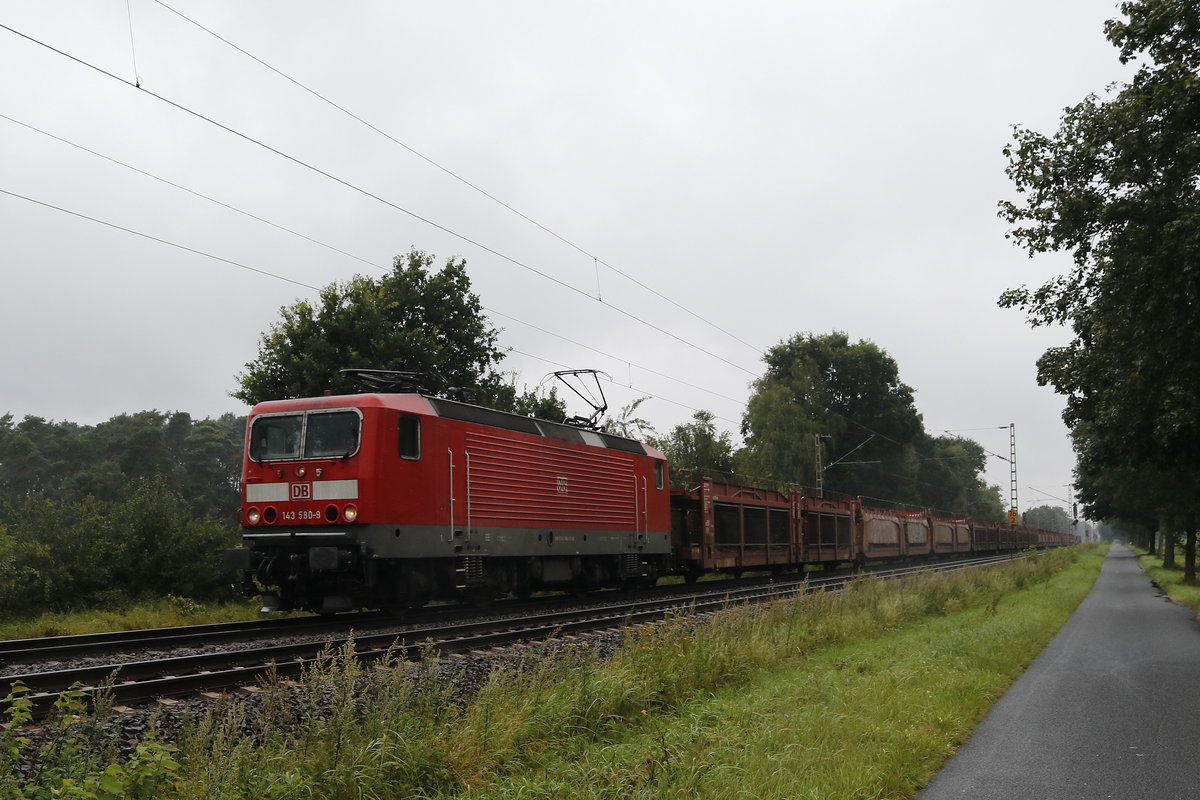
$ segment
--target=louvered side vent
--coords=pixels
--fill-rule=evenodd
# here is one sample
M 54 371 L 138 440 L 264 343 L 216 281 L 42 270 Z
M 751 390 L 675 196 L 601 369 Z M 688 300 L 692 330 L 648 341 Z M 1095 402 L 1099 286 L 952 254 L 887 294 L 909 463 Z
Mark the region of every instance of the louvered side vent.
M 483 556 L 474 555 L 470 556 L 456 556 L 455 572 L 456 584 L 456 589 L 463 589 L 473 586 L 478 586 L 484 584 L 484 569 Z

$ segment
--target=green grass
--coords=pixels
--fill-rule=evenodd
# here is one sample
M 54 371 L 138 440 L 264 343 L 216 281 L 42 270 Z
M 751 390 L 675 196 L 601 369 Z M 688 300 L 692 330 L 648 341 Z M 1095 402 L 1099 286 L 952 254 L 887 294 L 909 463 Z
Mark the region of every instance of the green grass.
M 1094 549 L 1073 567 L 1045 580 L 1020 565 L 1003 574 L 916 580 L 903 585 L 869 584 L 848 596 L 815 596 L 788 619 L 786 605 L 760 618 L 723 622 L 715 643 L 706 632 L 701 643 L 681 646 L 664 632 L 620 656 L 600 674 L 620 687 L 571 735 L 555 734 L 573 728 L 567 721 L 518 724 L 516 720 L 538 716 L 527 704 L 508 708 L 503 698 L 522 695 L 510 687 L 498 697 L 482 696 L 455 739 L 472 738 L 471 725 L 484 710 L 504 727 L 479 731 L 469 758 L 460 758 L 456 785 L 438 796 L 483 798 L 766 797 L 791 798 L 908 798 L 929 779 L 1083 599 L 1098 573 L 1102 553 Z M 695 675 L 686 663 L 705 651 Z M 558 709 L 571 701 L 564 697 L 549 707 Z M 553 693 L 570 695 L 569 684 Z M 540 729 L 541 737 L 520 732 Z M 1047 560 L 1066 561 L 1065 553 Z
M 537 798 L 905 798 L 922 786 L 1074 610 L 1097 576 L 1104 553 L 1101 548 L 1076 548 L 1015 562 L 1006 568 L 895 581 L 865 580 L 846 592 L 815 594 L 762 607 L 733 609 L 703 625 L 685 616 L 628 632 L 625 646 L 609 660 L 599 659 L 582 641 L 498 670 L 470 702 L 462 702 L 432 658 L 415 667 L 396 663 L 365 669 L 346 654 L 330 654 L 300 686 L 269 682 L 258 706 L 223 704 L 192 724 L 176 746 L 161 746 L 149 735 L 143 757 L 120 764 L 79 755 L 106 752 L 96 733 L 73 751 L 69 765 L 52 758 L 43 796 L 67 779 L 82 787 L 107 771 L 109 784 L 143 797 L 228 798 L 306 797 Z
M 185 598 L 174 597 L 131 607 L 68 613 L 47 613 L 35 617 L 0 621 L 0 640 L 20 639 L 114 631 L 145 629 L 258 619 L 262 617 L 257 603 L 242 603 L 206 606 Z
M 1142 565 L 1147 573 L 1173 600 L 1187 606 L 1200 616 L 1200 585 L 1188 585 L 1183 583 L 1183 549 L 1177 549 L 1176 560 L 1177 567 L 1173 569 L 1162 568 L 1162 555 L 1148 555 L 1144 549 L 1132 548 L 1138 553 Z

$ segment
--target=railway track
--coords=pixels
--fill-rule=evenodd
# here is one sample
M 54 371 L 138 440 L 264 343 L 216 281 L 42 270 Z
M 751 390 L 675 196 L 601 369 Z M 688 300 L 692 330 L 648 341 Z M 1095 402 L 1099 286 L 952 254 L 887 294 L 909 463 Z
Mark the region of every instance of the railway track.
M 414 623 L 402 631 L 349 630 L 355 619 L 368 626 L 380 624 L 380 614 L 330 620 L 275 620 L 246 623 L 0 643 L 0 658 L 53 659 L 68 654 L 107 652 L 145 648 L 196 646 L 213 641 L 214 637 L 256 637 L 286 632 L 311 636 L 304 641 L 194 654 L 0 676 L 0 688 L 19 682 L 28 688 L 35 716 L 45 716 L 66 691 L 88 695 L 107 691 L 115 706 L 133 706 L 163 698 L 180 697 L 257 685 L 266 674 L 295 679 L 324 652 L 343 649 L 352 640 L 356 657 L 367 664 L 386 657 L 416 661 L 429 648 L 443 656 L 487 650 L 564 635 L 592 633 L 662 620 L 669 613 L 708 614 L 735 605 L 763 602 L 804 591 L 837 590 L 856 578 L 855 574 L 816 576 L 809 574 L 771 580 L 751 586 L 693 586 L 689 593 L 594 603 L 585 607 L 510 615 L 486 620 Z M 894 578 L 926 571 L 955 571 L 1009 562 L 1020 554 L 1001 555 L 914 566 L 890 567 L 870 572 L 873 577 Z M 326 633 L 317 641 L 311 634 Z
M 109 653 L 158 648 L 175 648 L 206 645 L 215 641 L 259 638 L 273 634 L 319 633 L 343 630 L 356 619 L 347 614 L 335 621 L 317 617 L 281 618 L 187 626 L 0 641 L 0 666 L 55 660 L 75 660 Z M 364 621 L 379 618 L 377 613 L 354 615 Z

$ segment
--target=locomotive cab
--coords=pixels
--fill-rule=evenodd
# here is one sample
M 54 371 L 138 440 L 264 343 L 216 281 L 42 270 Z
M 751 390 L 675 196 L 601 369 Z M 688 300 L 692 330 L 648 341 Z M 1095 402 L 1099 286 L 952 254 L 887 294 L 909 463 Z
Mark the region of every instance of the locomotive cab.
M 364 451 L 364 433 L 376 424 L 370 409 L 348 405 L 326 407 L 267 409 L 257 408 L 248 421 L 244 462 L 242 516 L 244 549 L 231 558 L 240 559 L 246 574 L 245 588 L 248 594 L 262 594 L 264 611 L 301 607 L 330 613 L 354 606 L 346 578 L 353 574 L 362 555 L 352 531 L 362 518 L 363 504 L 362 485 L 370 476 L 369 453 Z M 264 587 L 278 587 L 276 591 L 261 591 L 255 582 Z

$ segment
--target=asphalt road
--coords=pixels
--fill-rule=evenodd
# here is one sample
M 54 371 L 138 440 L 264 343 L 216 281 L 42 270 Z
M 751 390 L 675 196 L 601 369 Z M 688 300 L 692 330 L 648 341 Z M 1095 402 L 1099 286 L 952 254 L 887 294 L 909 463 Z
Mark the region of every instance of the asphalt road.
M 1167 800 L 1200 798 L 1200 772 L 1195 768 L 1200 749 L 1200 626 L 1190 611 L 1168 600 L 1149 580 L 1131 550 L 1114 544 L 1093 590 L 1050 644 L 991 711 L 967 742 L 916 800 L 1056 800 L 1112 798 L 1123 800 Z

